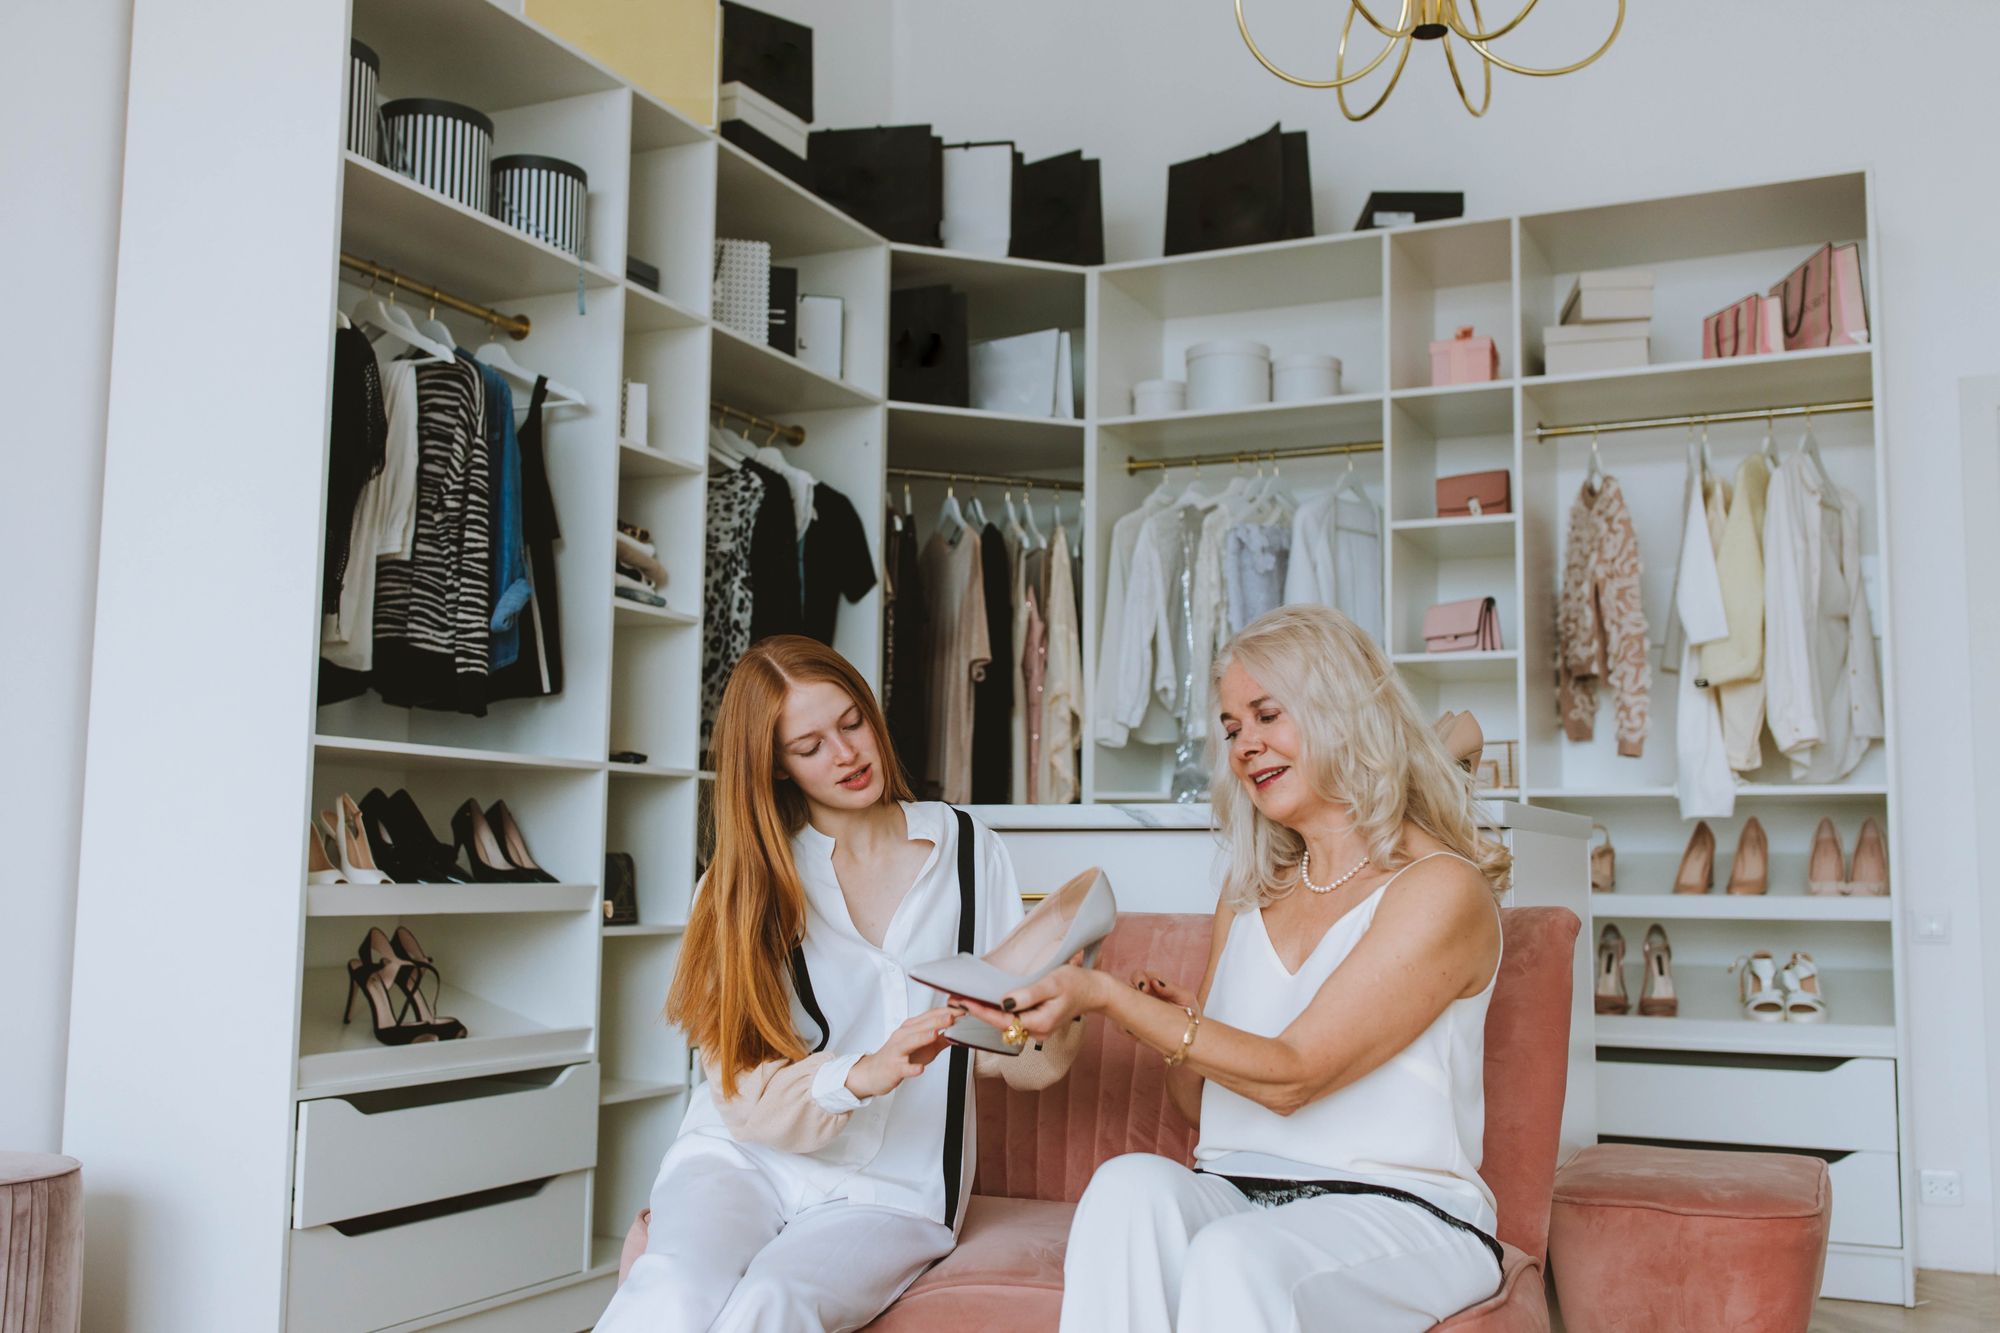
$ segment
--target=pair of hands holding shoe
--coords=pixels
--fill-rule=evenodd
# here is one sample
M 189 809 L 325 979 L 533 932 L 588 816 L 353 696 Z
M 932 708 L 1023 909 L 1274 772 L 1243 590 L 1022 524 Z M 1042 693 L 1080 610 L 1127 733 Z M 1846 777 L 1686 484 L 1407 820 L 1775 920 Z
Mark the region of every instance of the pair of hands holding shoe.
M 1146 971 L 1134 972 L 1123 985 L 1106 972 L 1079 966 L 1073 961 L 1037 981 L 1008 994 L 999 1009 L 964 996 L 951 996 L 950 1004 L 1004 1032 L 1017 1022 L 1026 1039 L 1044 1041 L 1074 1019 L 1110 1006 L 1113 996 L 1124 987 L 1182 1008 L 1196 1005 L 1196 992 Z

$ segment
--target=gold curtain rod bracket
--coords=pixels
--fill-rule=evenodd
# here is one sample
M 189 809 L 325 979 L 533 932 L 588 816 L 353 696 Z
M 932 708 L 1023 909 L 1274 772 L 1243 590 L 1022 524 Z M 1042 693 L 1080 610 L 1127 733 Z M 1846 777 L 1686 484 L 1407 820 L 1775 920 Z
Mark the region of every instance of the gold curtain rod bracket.
M 432 285 L 423 283 L 378 264 L 343 251 L 338 258 L 341 266 L 422 298 L 475 317 L 518 341 L 528 337 L 532 327 L 529 317 L 522 315 L 511 315 L 454 295 Z
M 773 441 L 783 440 L 793 445 L 802 445 L 807 438 L 804 426 L 784 424 L 712 399 L 709 405 L 711 412 L 724 418 L 741 422 L 753 430 L 766 432 Z
M 1239 450 L 1213 454 L 1187 455 L 1159 458 L 1127 457 L 1125 465 L 1128 475 L 1151 470 L 1169 470 L 1182 467 L 1225 466 L 1262 462 L 1278 462 L 1296 459 L 1340 456 L 1381 451 L 1384 445 L 1380 440 L 1348 443 L 1256 450 Z
M 1795 418 L 1872 411 L 1874 407 L 1873 399 L 1849 400 L 1647 418 L 1629 419 L 1555 426 L 1538 425 L 1535 433 L 1538 441 L 1587 435 L 1761 421 L 1771 422 L 1778 418 Z
M 930 480 L 975 485 L 993 485 L 1026 489 L 1039 489 L 1077 492 L 1083 490 L 1083 482 L 1064 479 L 1041 478 L 991 473 L 891 466 L 887 470 L 888 475 L 908 479 Z

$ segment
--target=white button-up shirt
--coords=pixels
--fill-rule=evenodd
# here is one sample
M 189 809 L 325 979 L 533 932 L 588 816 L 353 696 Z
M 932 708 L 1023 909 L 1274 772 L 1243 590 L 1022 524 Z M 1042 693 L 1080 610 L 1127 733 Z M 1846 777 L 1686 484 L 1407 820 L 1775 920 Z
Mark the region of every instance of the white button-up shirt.
M 882 1097 L 857 1099 L 844 1084 L 858 1058 L 877 1049 L 902 1021 L 944 1002 L 943 994 L 910 978 L 905 969 L 957 953 L 959 928 L 958 823 L 952 808 L 940 802 L 904 803 L 909 839 L 929 841 L 933 849 L 886 928 L 880 949 L 863 938 L 850 918 L 832 862 L 835 840 L 808 825 L 791 839 L 807 902 L 804 953 L 814 995 L 829 1028 L 823 1050 L 833 1054 L 813 1077 L 812 1099 L 829 1114 L 851 1113 L 842 1132 L 813 1153 L 795 1153 L 734 1139 L 723 1120 L 709 1083 L 695 1090 L 665 1171 L 680 1156 L 702 1152 L 741 1154 L 764 1171 L 790 1211 L 833 1200 L 888 1206 L 952 1224 L 944 1215 L 943 1155 L 946 1130 L 950 1055 L 941 1055 L 923 1072 Z M 1002 842 L 974 820 L 976 884 L 974 953 L 991 950 L 1023 916 L 1016 875 Z M 960 1198 L 970 1189 L 976 1150 L 971 1077 L 966 1078 Z M 795 994 L 793 1020 L 809 1046 L 819 1046 L 819 1027 Z

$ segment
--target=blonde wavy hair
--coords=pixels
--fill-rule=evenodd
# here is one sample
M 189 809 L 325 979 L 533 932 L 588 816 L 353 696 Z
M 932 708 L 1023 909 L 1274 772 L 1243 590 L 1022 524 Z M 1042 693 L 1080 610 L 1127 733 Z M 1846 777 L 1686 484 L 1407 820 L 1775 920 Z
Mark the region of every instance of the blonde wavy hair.
M 1452 760 L 1375 641 L 1345 615 L 1329 607 L 1286 605 L 1255 619 L 1234 636 L 1216 660 L 1209 694 L 1213 710 L 1221 677 L 1232 663 L 1240 664 L 1288 712 L 1299 732 L 1302 752 L 1293 761 L 1320 797 L 1348 804 L 1373 865 L 1388 870 L 1406 862 L 1401 833 L 1406 821 L 1477 866 L 1497 894 L 1506 883 L 1512 857 L 1502 845 L 1479 832 L 1472 776 Z M 1222 897 L 1240 911 L 1262 906 L 1295 888 L 1304 840 L 1259 812 L 1230 766 L 1227 742 L 1218 727 L 1210 727 L 1213 768 L 1211 799 L 1227 861 Z

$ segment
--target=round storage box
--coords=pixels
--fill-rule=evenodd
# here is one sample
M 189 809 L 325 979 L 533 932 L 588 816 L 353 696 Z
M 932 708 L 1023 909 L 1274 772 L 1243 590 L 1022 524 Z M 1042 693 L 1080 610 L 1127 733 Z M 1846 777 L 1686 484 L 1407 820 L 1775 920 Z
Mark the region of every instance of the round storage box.
M 1272 370 L 1272 400 L 1279 402 L 1294 402 L 1339 396 L 1341 392 L 1341 361 L 1336 357 L 1314 354 L 1293 354 L 1275 358 Z
M 379 162 L 381 158 L 380 132 L 381 126 L 376 94 L 380 76 L 380 59 L 373 50 L 358 40 L 351 40 L 351 56 L 345 145 L 348 150 L 371 162 Z
M 523 154 L 500 157 L 492 162 L 493 182 L 492 214 L 502 222 L 572 254 L 582 254 L 587 194 L 587 174 L 581 166 L 553 157 Z
M 1187 409 L 1192 410 L 1222 409 L 1267 403 L 1271 398 L 1271 364 L 1268 346 L 1250 340 L 1222 340 L 1193 345 L 1187 350 Z
M 390 168 L 470 208 L 486 213 L 490 202 L 490 165 L 493 125 L 487 116 L 469 107 L 439 99 L 415 98 L 392 101 L 381 109 Z
M 1134 416 L 1164 415 L 1184 411 L 1187 405 L 1187 385 L 1185 381 L 1172 379 L 1156 379 L 1138 382 L 1132 390 Z

